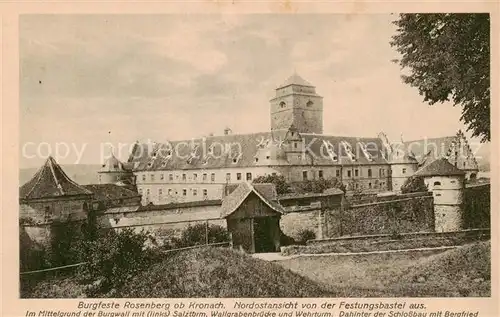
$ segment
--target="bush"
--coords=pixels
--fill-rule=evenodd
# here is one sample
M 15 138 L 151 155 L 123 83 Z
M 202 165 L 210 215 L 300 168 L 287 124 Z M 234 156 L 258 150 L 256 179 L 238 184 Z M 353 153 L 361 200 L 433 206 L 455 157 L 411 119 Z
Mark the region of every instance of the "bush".
M 252 183 L 271 183 L 275 185 L 276 191 L 278 195 L 281 195 L 286 194 L 290 192 L 290 187 L 285 178 L 283 175 L 267 175 L 263 176 L 260 176 L 254 179 Z
M 113 230 L 108 230 L 99 236 L 96 240 L 87 242 L 88 264 L 81 267 L 77 275 L 80 283 L 87 284 L 85 291 L 86 295 L 90 297 L 99 297 L 116 296 L 115 292 L 127 281 L 141 271 L 146 268 L 158 259 L 159 254 L 154 251 L 145 247 L 145 243 L 151 237 L 145 232 L 135 233 L 132 229 L 127 228 L 117 232 Z
M 421 177 L 409 177 L 402 186 L 400 191 L 404 194 L 409 193 L 420 192 L 424 192 L 428 191 L 427 185 L 425 183 L 423 178 Z
M 298 183 L 297 186 L 298 191 L 302 192 L 311 193 L 323 193 L 326 189 L 333 188 L 338 188 L 345 192 L 345 187 L 343 183 L 338 180 L 340 179 L 334 178 L 329 178 L 331 179 L 326 179 L 308 180 Z
M 165 243 L 164 246 L 165 249 L 174 249 L 206 244 L 207 227 L 206 223 L 199 223 L 195 225 L 189 225 L 182 233 L 180 238 L 173 238 Z M 229 234 L 227 230 L 221 226 L 217 225 L 208 225 L 208 244 L 215 243 L 228 242 L 230 241 Z
M 298 244 L 302 244 L 305 245 L 308 240 L 313 240 L 317 237 L 316 236 L 315 232 L 309 229 L 303 229 L 298 232 L 296 241 Z

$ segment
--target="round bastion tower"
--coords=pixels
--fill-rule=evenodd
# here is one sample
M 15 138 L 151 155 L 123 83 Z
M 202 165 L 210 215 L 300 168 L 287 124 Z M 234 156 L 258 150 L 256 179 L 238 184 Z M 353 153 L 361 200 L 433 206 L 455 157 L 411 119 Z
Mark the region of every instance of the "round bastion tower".
M 99 183 L 102 184 L 134 185 L 135 184 L 132 171 L 129 169 L 119 160 L 112 154 L 104 163 L 102 167 L 98 173 Z
M 428 188 L 433 194 L 434 200 L 435 232 L 447 232 L 461 230 L 462 226 L 463 201 L 464 193 L 465 173 L 454 166 L 445 158 L 441 158 L 425 166 L 415 173 L 415 176 L 424 178 L 424 181 Z

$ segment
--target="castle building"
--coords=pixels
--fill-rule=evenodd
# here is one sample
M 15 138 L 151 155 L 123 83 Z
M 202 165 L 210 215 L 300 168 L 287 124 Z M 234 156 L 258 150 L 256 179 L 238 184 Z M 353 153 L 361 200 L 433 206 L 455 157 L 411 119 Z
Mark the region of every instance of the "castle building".
M 435 231 L 440 232 L 456 231 L 462 229 L 463 198 L 465 183 L 465 176 L 466 172 L 460 170 L 449 162 L 446 158 L 440 158 L 426 165 L 417 171 L 414 175 L 416 177 L 422 177 L 429 190 L 433 192 L 434 199 Z
M 438 138 L 430 138 L 403 142 L 403 148 L 414 157 L 417 159 L 419 168 L 439 158 L 446 158 L 450 164 L 465 172 L 466 179 L 475 179 L 479 170 L 477 161 L 473 153 L 468 141 L 463 132 L 459 130 L 456 135 Z
M 394 147 L 383 134 L 373 137 L 346 137 L 323 134 L 323 98 L 316 92 L 316 88 L 295 73 L 276 89 L 275 97 L 270 100 L 270 131 L 247 134 L 233 134 L 230 129 L 225 129 L 224 134 L 190 140 L 168 141 L 162 143 L 146 144 L 136 143 L 127 162 L 135 175 L 137 190 L 142 196 L 142 204 L 166 204 L 170 203 L 222 199 L 224 185 L 253 181 L 258 176 L 271 175 L 283 175 L 289 183 L 311 180 L 335 178 L 343 183 L 349 192 L 359 191 L 373 194 L 390 191 L 398 191 L 404 181 L 417 170 L 418 162 L 414 154 L 410 152 L 400 155 L 395 154 Z

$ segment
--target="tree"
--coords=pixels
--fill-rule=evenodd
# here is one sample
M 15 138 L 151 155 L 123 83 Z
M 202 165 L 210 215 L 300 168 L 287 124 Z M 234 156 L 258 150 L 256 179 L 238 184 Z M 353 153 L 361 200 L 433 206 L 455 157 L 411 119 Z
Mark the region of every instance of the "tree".
M 330 178 L 328 179 L 323 179 L 307 180 L 300 183 L 298 185 L 300 191 L 310 193 L 323 193 L 326 189 L 333 188 L 338 188 L 345 192 L 346 190 L 344 184 L 337 178 Z
M 91 297 L 112 296 L 116 295 L 116 291 L 126 282 L 131 278 L 157 260 L 158 254 L 154 250 L 146 248 L 145 244 L 151 238 L 149 234 L 143 231 L 139 233 L 134 232 L 133 229 L 125 228 L 118 232 L 114 230 L 108 230 L 100 235 L 93 241 L 87 241 L 88 263 L 80 267 L 78 275 L 80 282 L 87 285 L 85 289 L 86 295 Z
M 428 191 L 428 189 L 422 177 L 409 177 L 401 187 L 401 192 L 404 194 L 409 193 L 420 192 L 424 192 Z
M 462 109 L 461 119 L 467 126 L 467 130 L 472 132 L 472 137 L 480 137 L 482 142 L 490 141 L 490 19 L 489 14 L 468 14 L 444 13 L 440 14 L 399 14 L 399 19 L 393 22 L 398 28 L 390 43 L 403 57 L 397 61 L 403 70 L 409 70 L 409 75 L 402 75 L 403 82 L 419 89 L 419 94 L 424 96 L 424 101 L 432 105 L 438 102 L 452 101 L 455 106 L 460 105 Z
M 285 178 L 283 175 L 266 175 L 264 176 L 260 176 L 254 179 L 252 183 L 271 183 L 275 185 L 276 191 L 278 195 L 286 194 L 290 192 L 290 187 Z

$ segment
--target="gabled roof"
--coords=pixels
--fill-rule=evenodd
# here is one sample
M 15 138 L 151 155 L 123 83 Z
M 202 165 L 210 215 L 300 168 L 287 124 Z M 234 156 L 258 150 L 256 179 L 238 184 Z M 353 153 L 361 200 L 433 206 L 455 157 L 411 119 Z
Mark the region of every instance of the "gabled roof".
M 432 162 L 432 160 L 441 158 L 447 156 L 451 147 L 453 142 L 457 139 L 457 136 L 447 136 L 443 137 L 435 138 L 430 138 L 418 140 L 408 141 L 404 142 L 404 148 L 408 154 L 413 154 L 416 159 L 421 163 L 428 162 L 430 157 Z
M 103 201 L 121 199 L 137 197 L 141 196 L 136 192 L 119 185 L 113 184 L 91 184 L 89 185 L 84 185 L 85 188 L 90 191 L 94 194 L 94 200 Z
M 51 157 L 49 157 L 41 168 L 37 172 L 32 179 L 20 187 L 19 192 L 19 199 L 33 199 L 50 198 L 80 195 L 92 195 L 92 192 L 71 180 L 65 173 L 57 162 Z
M 262 155 L 267 142 L 273 140 L 277 143 L 283 140 L 282 146 L 292 148 L 294 140 L 285 142 L 287 135 L 287 130 L 274 130 L 276 131 L 247 134 L 235 134 L 215 136 L 191 140 L 173 141 L 167 143 L 145 144 L 137 144 L 132 152 L 128 161 L 133 165 L 135 171 L 198 169 L 213 169 L 231 167 L 244 167 L 290 165 L 280 154 L 280 160 L 276 160 L 271 155 L 269 160 L 266 160 L 266 155 Z M 387 164 L 387 160 L 381 155 L 382 139 L 375 137 L 370 138 L 362 137 L 347 137 L 301 133 L 308 150 L 306 154 L 314 153 L 314 165 L 336 165 Z M 355 161 L 350 160 L 343 145 L 344 142 L 351 147 L 356 157 Z M 327 143 L 334 151 L 339 160 L 333 160 L 328 156 L 326 148 Z M 360 148 L 360 142 L 370 145 L 365 149 L 372 156 L 369 160 Z M 233 157 L 222 153 L 222 146 L 231 148 Z M 311 155 L 306 155 L 303 165 L 310 165 Z M 174 150 L 169 156 L 169 149 L 178 149 L 177 156 Z M 213 155 L 208 155 L 213 144 Z M 254 159 L 258 156 L 258 162 Z M 193 145 L 198 143 L 198 147 Z M 273 151 L 272 147 L 268 150 Z
M 456 167 L 451 164 L 446 158 L 442 158 L 434 161 L 424 166 L 416 172 L 413 176 L 417 177 L 428 176 L 444 176 L 465 175 L 465 173 Z
M 301 86 L 314 87 L 313 85 L 304 79 L 300 76 L 297 74 L 295 73 L 287 79 L 283 84 L 278 87 L 281 88 L 291 85 L 297 85 Z
M 224 218 L 230 215 L 237 210 L 237 209 L 245 200 L 251 193 L 255 193 L 263 202 L 267 204 L 270 208 L 279 213 L 284 213 L 283 207 L 271 199 L 273 196 L 276 200 L 276 192 L 272 191 L 268 188 L 270 184 L 255 184 L 253 185 L 247 182 L 243 182 L 236 187 L 232 192 L 223 199 L 221 209 L 221 218 Z

